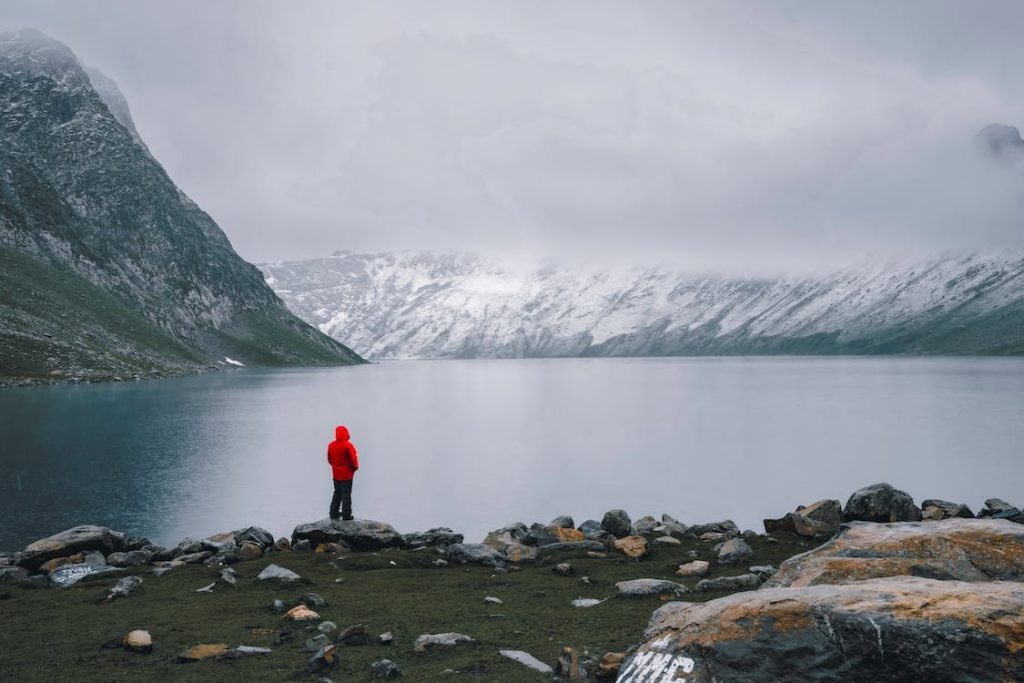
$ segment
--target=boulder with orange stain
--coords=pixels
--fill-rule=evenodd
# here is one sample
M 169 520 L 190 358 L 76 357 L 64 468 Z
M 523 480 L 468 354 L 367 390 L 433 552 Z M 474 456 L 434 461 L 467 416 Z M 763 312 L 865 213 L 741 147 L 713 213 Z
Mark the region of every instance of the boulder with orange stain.
M 639 559 L 648 553 L 649 549 L 649 545 L 644 537 L 637 535 L 621 538 L 614 540 L 614 548 L 629 557 Z
M 623 664 L 619 683 L 659 680 L 683 680 L 693 683 L 728 680 L 901 681 L 1024 680 L 1024 583 L 1003 581 L 973 583 L 902 576 L 835 585 L 770 588 L 732 595 L 703 603 L 671 602 L 654 612 L 645 633 L 646 642 Z

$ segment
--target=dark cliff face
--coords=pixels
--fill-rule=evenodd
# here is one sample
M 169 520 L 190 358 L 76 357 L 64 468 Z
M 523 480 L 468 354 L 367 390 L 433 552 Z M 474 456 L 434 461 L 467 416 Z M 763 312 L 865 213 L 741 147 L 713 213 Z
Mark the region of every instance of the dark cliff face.
M 125 101 L 112 81 L 94 73 L 92 81 L 69 48 L 32 29 L 0 34 L 0 260 L 0 277 L 6 293 L 0 296 L 0 375 L 31 375 L 54 370 L 131 372 L 190 369 L 223 361 L 225 354 L 250 365 L 312 365 L 360 362 L 358 355 L 294 317 L 264 282 L 260 272 L 237 255 L 216 223 L 176 187 L 136 134 Z

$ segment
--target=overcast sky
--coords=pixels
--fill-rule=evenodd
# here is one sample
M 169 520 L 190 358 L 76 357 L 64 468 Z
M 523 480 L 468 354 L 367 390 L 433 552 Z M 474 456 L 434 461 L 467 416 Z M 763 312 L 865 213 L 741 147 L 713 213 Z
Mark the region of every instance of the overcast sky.
M 699 266 L 771 270 L 842 260 L 867 250 L 1024 247 L 1024 169 L 1006 169 L 980 159 L 970 140 L 987 122 L 1024 123 L 1024 2 L 865 1 L 851 2 L 607 2 L 548 0 L 533 2 L 186 2 L 5 0 L 0 7 L 0 28 L 35 27 L 68 44 L 86 64 L 98 67 L 121 86 L 142 136 L 176 182 L 218 221 L 242 256 L 257 261 L 321 256 L 336 250 L 457 249 L 542 256 L 578 253 L 640 261 L 655 259 Z

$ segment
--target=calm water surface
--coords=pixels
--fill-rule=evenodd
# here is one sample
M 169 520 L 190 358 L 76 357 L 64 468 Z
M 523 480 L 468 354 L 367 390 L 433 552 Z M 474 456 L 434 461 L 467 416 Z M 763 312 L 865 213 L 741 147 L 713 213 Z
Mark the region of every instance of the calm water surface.
M 390 522 L 403 532 L 445 525 L 478 542 L 488 530 L 515 521 L 546 521 L 559 514 L 599 518 L 608 508 L 625 507 L 634 517 L 667 512 L 688 523 L 733 518 L 740 526 L 761 530 L 760 520 L 823 497 L 845 498 L 858 486 L 885 480 L 910 491 L 916 498 L 940 497 L 976 506 L 988 496 L 1024 503 L 1024 359 L 709 358 L 705 359 L 598 359 L 394 362 L 354 368 L 303 370 L 241 370 L 216 375 L 136 383 L 0 390 L 0 549 L 11 549 L 74 524 L 92 522 L 147 536 L 164 544 L 256 523 L 284 536 L 297 523 L 325 517 L 332 487 L 324 450 L 338 422 L 350 426 L 362 460 L 354 491 L 355 515 Z

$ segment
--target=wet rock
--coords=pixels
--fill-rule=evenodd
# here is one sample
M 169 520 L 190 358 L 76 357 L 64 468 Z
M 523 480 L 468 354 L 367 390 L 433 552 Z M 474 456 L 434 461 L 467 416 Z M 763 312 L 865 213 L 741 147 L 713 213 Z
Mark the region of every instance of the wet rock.
M 414 642 L 414 651 L 419 652 L 423 652 L 430 648 L 439 647 L 453 647 L 461 643 L 475 643 L 474 639 L 466 635 L 452 632 L 436 634 L 425 634 L 418 636 Z
M 616 539 L 613 543 L 614 548 L 628 557 L 638 559 L 646 555 L 649 551 L 649 547 L 645 538 L 637 535 Z
M 137 567 L 147 564 L 152 560 L 154 553 L 150 551 L 141 549 L 124 552 L 118 552 L 112 553 L 106 557 L 107 564 L 117 567 Z
M 388 547 L 402 547 L 404 543 L 402 536 L 391 525 L 371 520 L 333 520 L 327 518 L 295 527 L 292 536 L 292 543 L 301 540 L 307 540 L 314 545 L 322 543 L 338 542 L 356 551 L 376 551 Z
M 722 547 L 718 552 L 717 559 L 718 564 L 727 566 L 744 564 L 753 559 L 754 555 L 753 551 L 745 541 L 739 538 L 732 538 L 724 543 Z
M 373 662 L 371 665 L 371 673 L 374 679 L 394 679 L 402 676 L 402 671 L 396 663 L 388 659 L 382 659 Z
M 975 515 L 967 505 L 954 503 L 940 499 L 927 499 L 922 502 L 922 508 L 938 508 L 942 513 L 942 518 L 974 518 Z
M 258 546 L 262 553 L 274 548 L 275 542 L 273 535 L 265 529 L 256 526 L 252 526 L 233 533 L 233 541 L 240 549 L 243 544 L 250 544 Z
M 136 576 L 127 576 L 118 580 L 114 586 L 110 588 L 104 600 L 109 602 L 113 600 L 127 597 L 141 587 L 143 583 L 143 578 Z
M 602 520 L 601 525 L 602 529 L 612 536 L 617 537 L 623 537 L 631 535 L 633 531 L 631 518 L 624 510 L 618 509 L 607 511 Z
M 617 677 L 625 657 L 625 653 L 606 653 L 599 661 L 595 672 L 598 680 L 612 680 Z
M 298 574 L 292 571 L 274 564 L 270 564 L 257 575 L 257 579 L 261 581 L 272 580 L 295 581 L 301 578 Z
M 283 614 L 286 610 L 286 605 L 283 601 L 279 599 L 275 599 L 272 604 L 272 607 L 276 613 Z
M 721 591 L 744 591 L 758 588 L 762 583 L 761 577 L 756 574 L 749 573 L 736 576 L 719 577 L 712 579 L 703 579 L 696 584 L 695 589 L 698 592 Z
M 578 680 L 585 680 L 587 675 L 585 669 L 581 666 L 577 653 L 570 647 L 564 647 L 558 659 L 554 668 L 555 674 L 571 681 Z
M 289 621 L 303 622 L 308 621 L 316 621 L 320 620 L 320 615 L 306 606 L 301 604 L 293 607 L 286 612 L 283 618 Z
M 638 534 L 648 534 L 653 532 L 655 528 L 662 526 L 654 517 L 649 515 L 641 518 L 634 523 L 634 528 Z
M 790 680 L 795 672 L 806 674 L 807 680 L 910 681 L 1024 680 L 1024 650 L 1021 646 L 1020 614 L 1024 613 L 1024 584 L 1013 582 L 968 583 L 909 577 L 864 580 L 846 585 L 824 585 L 795 588 L 770 588 L 724 597 L 704 603 L 668 603 L 653 614 L 644 636 L 648 641 L 627 659 L 620 674 L 619 683 L 675 679 L 678 673 L 691 683 L 734 680 Z
M 714 534 L 720 539 L 725 539 L 739 536 L 740 531 L 737 525 L 730 520 L 726 520 L 719 522 L 714 522 L 695 525 L 688 527 L 686 531 L 686 537 L 693 538 L 699 538 L 707 534 Z
M 152 638 L 149 632 L 145 630 L 132 630 L 123 637 L 122 643 L 123 649 L 134 652 L 149 653 L 152 651 L 153 643 Z
M 645 578 L 619 582 L 615 584 L 617 594 L 621 597 L 639 598 L 669 596 L 679 596 L 688 592 L 686 587 L 677 583 L 665 580 Z
M 526 652 L 519 650 L 499 650 L 499 654 L 523 665 L 532 670 L 545 674 L 553 674 L 553 668 Z
M 787 560 L 769 582 L 769 586 L 804 586 L 828 583 L 837 584 L 867 579 L 901 575 L 923 576 L 936 579 L 953 579 L 965 581 L 985 581 L 994 580 L 1024 581 L 1024 528 L 1006 520 L 953 518 L 934 522 L 909 522 L 889 524 L 851 523 L 845 526 L 838 536 L 820 547 Z
M 203 643 L 192 647 L 178 655 L 178 659 L 183 662 L 194 662 L 218 657 L 224 654 L 228 649 L 228 645 L 223 643 L 209 644 L 211 643 Z
M 310 672 L 321 672 L 328 671 L 339 668 L 341 665 L 340 650 L 336 645 L 330 644 L 324 646 L 319 650 L 308 660 L 307 667 Z
M 585 536 L 583 533 L 572 527 L 551 527 L 552 534 L 556 541 L 554 542 L 573 542 L 585 540 Z
M 436 547 L 444 549 L 451 545 L 458 543 L 462 543 L 464 539 L 463 535 L 455 532 L 449 528 L 445 527 L 437 527 L 424 532 L 418 532 L 404 535 L 403 539 L 405 546 L 409 548 L 430 547 Z
M 921 514 L 910 495 L 886 483 L 879 483 L 862 488 L 851 495 L 844 509 L 843 517 L 845 521 L 862 521 L 887 523 L 905 521 L 921 521 Z
M 675 573 L 679 576 L 688 578 L 692 577 L 703 576 L 709 571 L 710 563 L 706 561 L 699 560 L 695 560 L 688 563 L 680 564 Z
M 1018 508 L 1012 504 L 1002 499 L 995 498 L 991 498 L 985 500 L 981 513 L 982 516 L 992 516 L 999 513 L 1012 512 L 1018 510 Z
M 504 555 L 489 545 L 479 544 L 452 544 L 445 549 L 445 556 L 448 561 L 458 564 L 472 564 L 493 567 L 504 567 L 506 561 Z
M 80 525 L 29 544 L 21 554 L 18 560 L 18 565 L 33 569 L 38 568 L 41 564 L 52 558 L 68 556 L 87 551 L 97 551 L 105 555 L 115 552 L 121 552 L 128 550 L 126 538 L 124 534 L 105 527 L 93 525 Z
M 572 517 L 567 515 L 563 515 L 555 518 L 550 522 L 548 526 L 554 528 L 574 528 L 576 526 Z

